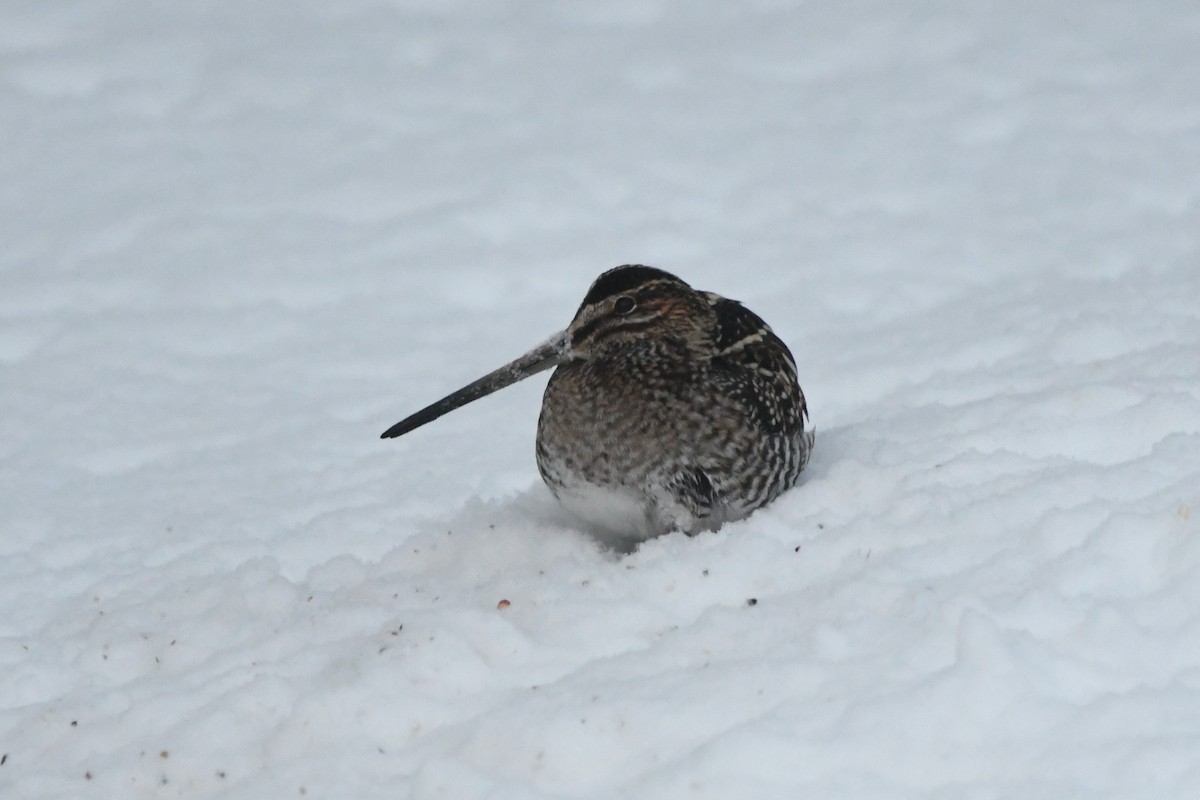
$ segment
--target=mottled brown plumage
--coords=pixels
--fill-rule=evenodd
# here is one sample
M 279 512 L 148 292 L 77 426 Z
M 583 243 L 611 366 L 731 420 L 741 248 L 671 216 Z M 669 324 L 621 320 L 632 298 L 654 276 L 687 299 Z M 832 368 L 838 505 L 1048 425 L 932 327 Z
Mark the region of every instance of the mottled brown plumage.
M 522 357 L 392 427 L 383 436 L 398 436 L 459 406 L 551 366 L 557 367 L 547 386 L 538 425 L 536 451 L 538 467 L 547 485 L 564 506 L 605 531 L 616 544 L 640 541 L 674 529 L 696 533 L 748 515 L 794 485 L 812 450 L 813 434 L 805 430 L 806 406 L 790 351 L 762 319 L 738 303 L 709 292 L 697 291 L 672 274 L 649 267 L 629 265 L 604 272 L 593 284 L 568 328 Z

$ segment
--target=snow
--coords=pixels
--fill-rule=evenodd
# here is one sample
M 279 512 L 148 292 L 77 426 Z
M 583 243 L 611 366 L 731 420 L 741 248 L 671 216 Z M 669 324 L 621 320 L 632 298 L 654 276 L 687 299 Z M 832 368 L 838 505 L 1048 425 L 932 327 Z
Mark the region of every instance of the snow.
M 1200 11 L 1192 4 L 792 3 L 279 2 L 10 2 L 0 15 L 0 797 L 375 798 L 1194 798 L 1200 795 L 1200 184 Z M 386 426 L 561 330 L 598 272 L 622 262 L 645 262 L 747 303 L 793 347 L 818 440 L 802 485 L 751 518 L 693 538 L 673 533 L 622 556 L 592 540 L 539 481 L 531 449 L 543 377 L 514 386 L 393 442 L 377 439 Z

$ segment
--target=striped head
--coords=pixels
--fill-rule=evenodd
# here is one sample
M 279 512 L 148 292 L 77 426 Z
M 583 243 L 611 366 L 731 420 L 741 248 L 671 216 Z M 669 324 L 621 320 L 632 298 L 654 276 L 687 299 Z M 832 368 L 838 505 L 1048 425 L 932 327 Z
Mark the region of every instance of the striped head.
M 381 436 L 392 439 L 430 422 L 455 409 L 549 368 L 584 363 L 598 366 L 602 373 L 611 370 L 634 370 L 645 374 L 674 375 L 692 371 L 697 364 L 707 363 L 714 355 L 718 318 L 711 295 L 700 293 L 672 274 L 646 266 L 628 265 L 609 270 L 595 280 L 570 325 L 523 355 L 393 425 Z
M 669 359 L 706 359 L 712 356 L 716 318 L 712 305 L 705 296 L 671 273 L 643 265 L 625 265 L 608 270 L 594 281 L 567 330 L 569 337 L 569 355 L 572 360 L 596 360 L 611 357 L 626 359 L 634 352 Z

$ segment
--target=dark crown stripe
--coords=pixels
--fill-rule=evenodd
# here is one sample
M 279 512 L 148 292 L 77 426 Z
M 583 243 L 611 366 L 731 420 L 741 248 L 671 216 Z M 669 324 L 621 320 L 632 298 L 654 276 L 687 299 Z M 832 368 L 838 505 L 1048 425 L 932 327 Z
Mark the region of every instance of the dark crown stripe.
M 624 265 L 606 271 L 593 283 L 583 301 L 584 306 L 599 302 L 609 297 L 628 292 L 648 282 L 663 280 L 684 284 L 682 280 L 670 273 L 659 269 L 642 265 Z

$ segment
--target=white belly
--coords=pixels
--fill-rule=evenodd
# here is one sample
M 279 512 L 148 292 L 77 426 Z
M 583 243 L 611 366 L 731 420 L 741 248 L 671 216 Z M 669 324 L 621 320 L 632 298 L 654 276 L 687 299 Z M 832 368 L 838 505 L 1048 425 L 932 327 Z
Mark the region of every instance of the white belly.
M 555 493 L 563 507 L 589 524 L 589 531 L 606 544 L 618 549 L 627 549 L 640 542 L 664 532 L 652 519 L 647 499 L 642 495 L 626 488 L 601 487 L 584 481 L 567 486 L 560 486 Z

